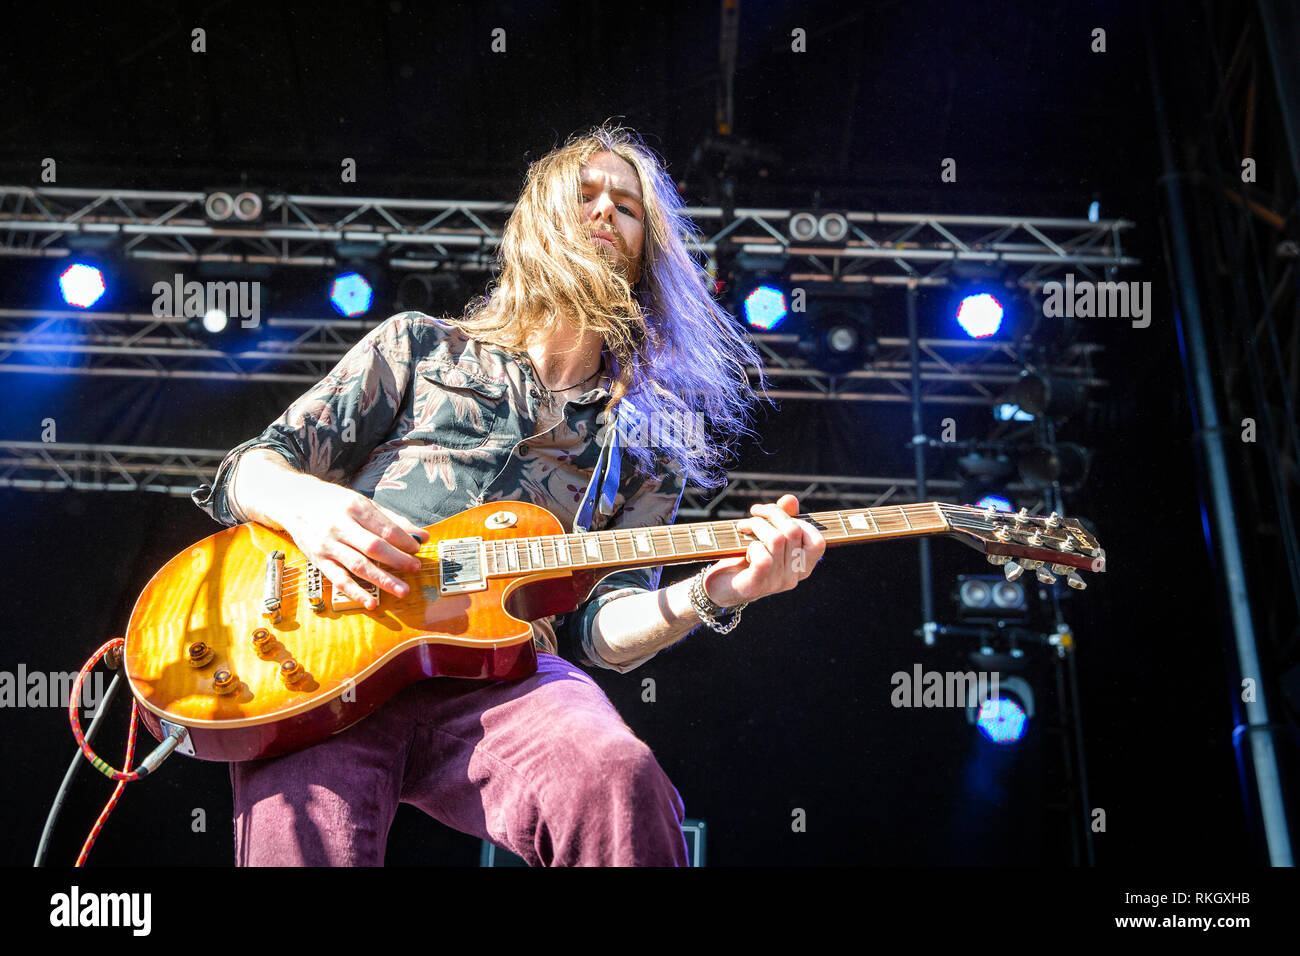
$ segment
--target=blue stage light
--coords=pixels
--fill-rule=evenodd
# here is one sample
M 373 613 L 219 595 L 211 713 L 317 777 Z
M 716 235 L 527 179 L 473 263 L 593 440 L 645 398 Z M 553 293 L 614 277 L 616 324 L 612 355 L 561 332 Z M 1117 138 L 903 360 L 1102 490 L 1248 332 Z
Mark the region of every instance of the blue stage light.
M 985 509 L 992 507 L 995 511 L 1007 513 L 1011 513 L 1015 510 L 1012 502 L 1007 498 L 999 495 L 989 494 L 982 497 L 974 503 L 975 507 Z
M 103 274 L 98 268 L 82 263 L 77 263 L 70 266 L 60 275 L 59 282 L 63 298 L 67 304 L 82 308 L 88 308 L 100 299 L 106 290 Z
M 983 338 L 995 334 L 1001 326 L 1004 310 L 999 300 L 987 292 L 964 296 L 957 310 L 957 321 L 971 338 Z
M 999 421 L 1014 421 L 1029 422 L 1034 420 L 1034 415 L 1023 410 L 1018 404 L 1010 403 L 1005 403 L 994 406 L 994 418 Z
M 330 300 L 336 310 L 344 316 L 351 317 L 362 315 L 369 311 L 373 296 L 373 289 L 369 282 L 357 272 L 350 272 L 336 277 L 331 285 Z
M 787 309 L 784 295 L 782 291 L 771 286 L 763 285 L 754 289 L 744 300 L 744 310 L 747 323 L 753 328 L 768 331 L 780 324 L 787 314 Z
M 983 701 L 977 722 L 978 728 L 987 739 L 996 744 L 1012 744 L 1018 742 L 1023 736 L 1026 723 L 1026 714 L 1019 704 L 1009 698 L 998 697 Z

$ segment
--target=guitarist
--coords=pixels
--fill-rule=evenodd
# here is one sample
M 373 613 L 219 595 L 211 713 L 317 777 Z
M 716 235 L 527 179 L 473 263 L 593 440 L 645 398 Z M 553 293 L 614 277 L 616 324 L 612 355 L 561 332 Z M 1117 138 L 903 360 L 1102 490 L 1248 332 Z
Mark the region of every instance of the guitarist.
M 602 126 L 535 161 L 503 233 L 497 282 L 455 321 L 406 312 L 381 323 L 259 436 L 230 451 L 211 486 L 194 493 L 196 503 L 225 526 L 251 520 L 285 532 L 339 591 L 374 608 L 378 602 L 359 582 L 404 598 L 408 586 L 391 572 L 415 571 L 424 526 L 489 500 L 530 500 L 579 530 L 670 524 L 687 483 L 716 487 L 731 440 L 748 432 L 749 411 L 756 398 L 745 371 L 762 363 L 737 324 L 713 303 L 708 278 L 682 241 L 693 232 L 671 178 L 630 131 Z M 627 673 L 701 624 L 726 634 L 750 601 L 790 589 L 809 575 L 826 548 L 820 532 L 798 520 L 794 495 L 756 506 L 741 527 L 754 538 L 744 556 L 715 562 L 690 579 L 659 589 L 659 568 L 619 572 L 605 578 L 575 613 L 534 622 L 539 671 L 517 681 L 425 680 L 406 688 L 367 718 L 326 742 L 282 757 L 231 764 L 238 865 L 381 865 L 397 803 L 408 802 L 453 827 L 508 848 L 532 865 L 683 865 L 682 800 L 645 744 L 633 734 L 591 678 L 558 656 L 561 639 L 580 649 L 584 663 Z

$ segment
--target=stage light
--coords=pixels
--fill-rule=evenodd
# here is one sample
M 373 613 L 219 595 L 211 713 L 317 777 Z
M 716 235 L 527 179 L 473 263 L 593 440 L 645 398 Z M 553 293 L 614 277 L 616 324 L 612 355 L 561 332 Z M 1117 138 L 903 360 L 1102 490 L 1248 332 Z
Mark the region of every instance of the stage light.
M 244 191 L 235 196 L 233 200 L 233 214 L 236 219 L 245 222 L 257 221 L 261 217 L 264 203 L 261 196 L 254 192 Z
M 222 309 L 210 309 L 204 315 L 202 321 L 203 328 L 208 332 L 214 334 L 218 334 L 226 329 L 228 322 L 228 316 Z
M 1035 489 L 1046 489 L 1058 484 L 1065 490 L 1076 490 L 1086 479 L 1090 463 L 1089 453 L 1081 446 L 1071 443 L 1059 443 L 1055 445 L 1034 445 L 1021 454 L 1018 463 L 1018 469 L 1023 483 Z
M 106 287 L 102 270 L 84 263 L 75 263 L 63 271 L 59 278 L 59 283 L 63 299 L 67 304 L 81 308 L 88 308 L 100 299 L 106 291 Z
M 408 273 L 397 282 L 392 302 L 394 312 L 414 311 L 436 316 L 460 313 L 475 291 L 472 283 L 466 278 L 464 273 L 450 268 Z
M 995 744 L 1011 745 L 1021 740 L 1035 712 L 1033 692 L 1028 682 L 1020 676 L 999 676 L 997 694 L 977 704 L 967 706 L 967 721 L 976 726 L 984 737 Z
M 959 304 L 956 315 L 957 321 L 971 338 L 983 338 L 991 336 L 1001 328 L 1004 312 L 1001 302 L 990 293 L 977 293 L 964 296 Z
M 231 217 L 234 211 L 234 199 L 230 193 L 223 191 L 215 191 L 206 195 L 204 201 L 204 211 L 208 219 L 219 222 L 227 220 Z
M 954 595 L 958 616 L 962 618 L 998 619 L 1021 618 L 1026 616 L 1028 609 L 1028 598 L 1025 585 L 1019 581 L 1008 582 L 1002 574 L 991 575 L 961 575 L 957 577 L 958 586 Z
M 1004 577 L 994 581 L 992 588 L 992 598 L 994 606 L 1000 611 L 1005 612 L 1025 610 L 1027 603 L 1027 597 L 1025 587 L 1022 583 L 1007 581 Z
M 992 598 L 990 582 L 978 577 L 971 577 L 961 581 L 959 588 L 959 598 L 963 607 L 975 609 L 985 609 L 990 605 Z
M 869 305 L 859 292 L 846 293 L 842 290 L 820 290 L 808 289 L 804 323 L 799 335 L 798 351 L 810 364 L 831 375 L 840 375 L 863 366 L 877 349 L 877 339 Z
M 830 245 L 841 244 L 847 239 L 850 229 L 848 218 L 844 213 L 801 210 L 792 213 L 787 223 L 787 234 L 792 242 L 803 245 L 808 244 Z
M 1007 745 L 1017 743 L 1023 736 L 1027 720 L 1025 712 L 1015 700 L 1004 697 L 998 697 L 983 701 L 977 720 L 977 726 L 986 739 L 996 744 Z
M 1063 420 L 1081 411 L 1086 403 L 1086 386 L 1078 381 L 1046 373 L 1024 371 L 1012 389 L 1009 398 L 1023 410 L 1029 414 Z
M 1034 415 L 1026 411 L 1013 403 L 1002 403 L 994 406 L 994 418 L 999 421 L 1013 421 L 1030 422 L 1034 421 Z
M 350 272 L 338 276 L 332 281 L 329 297 L 332 304 L 339 313 L 348 317 L 354 317 L 362 315 L 369 311 L 373 297 L 372 285 L 358 272 Z
M 1004 496 L 993 494 L 986 494 L 974 503 L 974 506 L 983 509 L 991 508 L 997 512 L 1010 513 L 1015 511 L 1014 506 L 1010 499 Z
M 781 290 L 769 285 L 760 285 L 746 296 L 743 307 L 746 320 L 751 327 L 764 331 L 769 331 L 778 326 L 788 313 L 785 296 Z
M 1099 202 L 1095 200 L 1090 203 L 1088 211 L 1088 220 L 1093 223 L 1099 222 Z

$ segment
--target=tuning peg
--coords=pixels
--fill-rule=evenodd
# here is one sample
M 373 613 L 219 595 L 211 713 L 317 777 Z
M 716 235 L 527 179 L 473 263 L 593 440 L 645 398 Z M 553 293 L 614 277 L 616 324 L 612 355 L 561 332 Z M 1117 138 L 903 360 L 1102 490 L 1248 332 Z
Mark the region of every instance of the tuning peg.
M 1087 585 L 1075 569 L 1071 569 L 1067 575 L 1067 584 L 1072 588 L 1078 590 L 1086 589 Z
M 1040 583 L 1051 585 L 1057 580 L 1055 575 L 1046 567 L 1040 566 L 1035 571 L 1037 579 Z
M 996 566 L 1001 566 L 1007 564 L 1010 559 L 1007 555 L 990 554 L 986 556 L 989 564 Z
M 1028 519 L 1028 515 L 1027 508 L 1023 507 L 1016 514 L 1014 519 L 1016 528 L 1018 528 L 1024 524 L 1025 524 Z
M 1008 581 L 1014 582 L 1023 574 L 1025 569 L 1018 564 L 1015 560 L 1008 559 L 1003 567 L 1005 576 Z
M 1053 530 L 1061 525 L 1060 515 L 1053 510 L 1046 521 L 1046 528 Z
M 1038 530 L 1034 530 L 1027 539 L 1027 543 L 1031 546 L 1038 547 L 1042 542 L 1042 536 Z

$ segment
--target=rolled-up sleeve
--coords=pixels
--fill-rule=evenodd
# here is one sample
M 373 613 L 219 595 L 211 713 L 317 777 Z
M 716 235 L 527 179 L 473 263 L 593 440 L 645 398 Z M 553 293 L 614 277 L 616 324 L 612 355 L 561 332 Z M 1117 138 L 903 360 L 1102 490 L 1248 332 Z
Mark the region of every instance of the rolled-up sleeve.
M 624 570 L 612 573 L 597 584 L 586 601 L 567 617 L 566 626 L 581 648 L 585 663 L 623 673 L 629 672 L 652 658 L 652 654 L 621 664 L 606 662 L 595 650 L 592 643 L 592 629 L 594 620 L 601 607 L 623 596 L 657 590 L 663 568 L 653 567 Z M 638 475 L 639 484 L 608 524 L 608 528 L 652 527 L 671 525 L 675 519 L 684 491 L 685 483 L 678 468 L 670 468 L 659 478 Z
M 194 503 L 217 522 L 229 527 L 247 519 L 235 512 L 229 496 L 230 480 L 240 457 L 253 448 L 267 448 L 280 454 L 296 469 L 330 482 L 343 483 L 366 463 L 373 449 L 390 434 L 402 409 L 410 380 L 411 338 L 410 320 L 406 313 L 390 317 L 358 341 L 328 375 L 292 403 L 285 412 L 260 435 L 233 448 L 220 463 L 212 485 L 203 485 L 190 495 Z

